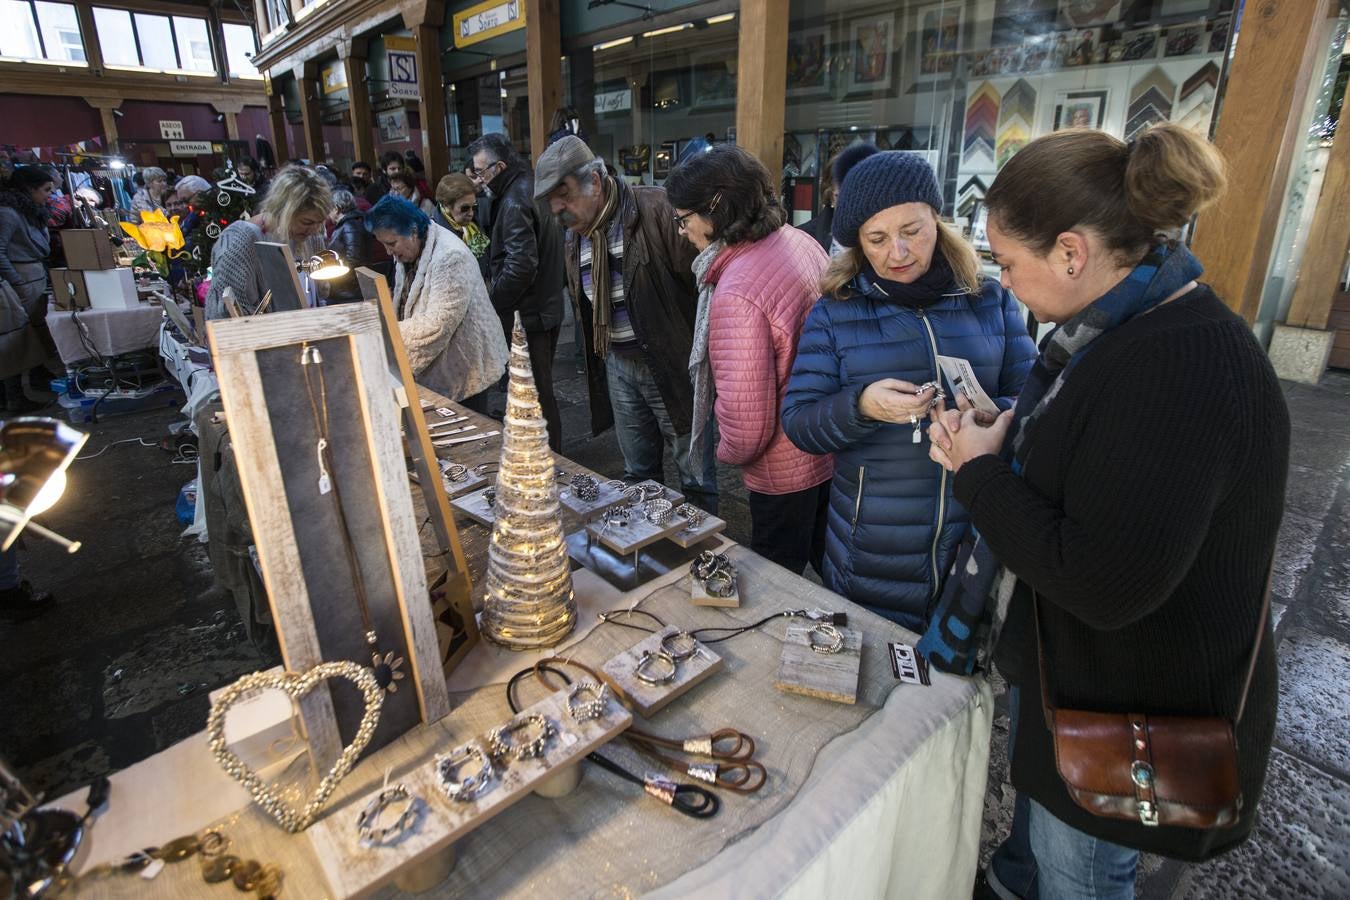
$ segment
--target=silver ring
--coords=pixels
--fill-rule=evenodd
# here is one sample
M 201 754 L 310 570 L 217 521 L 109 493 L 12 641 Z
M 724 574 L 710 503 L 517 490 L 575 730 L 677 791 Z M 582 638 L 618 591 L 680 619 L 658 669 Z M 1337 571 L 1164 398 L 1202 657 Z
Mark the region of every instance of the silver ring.
M 702 581 L 705 592 L 710 596 L 724 598 L 733 596 L 736 592 L 735 578 L 734 573 L 724 570 L 718 570 Z
M 695 655 L 699 649 L 699 642 L 688 631 L 679 631 L 662 637 L 661 648 L 677 662 L 681 662 Z
M 369 847 L 379 846 L 395 842 L 390 840 L 401 835 L 412 828 L 420 817 L 423 806 L 421 799 L 411 793 L 407 787 L 401 783 L 381 791 L 369 801 L 356 819 L 361 845 Z M 385 809 L 401 801 L 406 801 L 407 805 L 402 814 L 391 824 L 383 827 L 377 827 L 379 818 Z
M 451 800 L 459 802 L 469 802 L 481 795 L 492 781 L 493 767 L 491 759 L 480 743 L 474 741 L 446 754 L 437 754 L 435 758 L 435 768 L 437 779 L 447 797 Z M 453 777 L 459 768 L 475 758 L 479 760 L 478 770 L 457 779 Z
M 460 464 L 448 464 L 445 468 L 443 473 L 447 479 L 453 483 L 460 483 L 467 480 L 469 475 L 469 471 L 467 467 Z
M 664 526 L 669 523 L 673 515 L 673 505 L 670 501 L 662 499 L 652 499 L 644 501 L 644 514 L 648 521 L 658 526 Z
M 816 652 L 826 654 L 834 654 L 840 652 L 843 648 L 844 641 L 842 633 L 833 625 L 824 623 L 817 623 L 811 627 L 807 635 L 809 647 Z M 823 637 L 823 642 L 817 643 L 817 636 Z
M 492 509 L 494 506 L 497 493 L 496 486 L 485 488 L 482 493 L 482 497 L 487 507 Z
M 590 680 L 581 680 L 572 685 L 568 692 L 566 703 L 569 715 L 578 723 L 599 718 L 604 714 L 609 696 L 609 686 Z M 589 694 L 592 698 L 578 703 L 578 698 L 584 694 Z
M 716 553 L 710 550 L 706 550 L 701 552 L 691 567 L 692 573 L 701 580 L 706 580 L 720 572 L 726 572 L 734 575 L 734 567 L 725 555 Z
M 590 503 L 599 499 L 599 486 L 593 477 L 582 473 L 575 473 L 570 480 L 570 486 L 575 497 L 580 501 Z
M 676 514 L 686 519 L 688 523 L 684 531 L 693 531 L 699 528 L 706 521 L 707 513 L 690 503 L 685 502 L 676 509 Z
M 519 760 L 541 757 L 548 742 L 555 732 L 553 724 L 542 714 L 532 714 L 494 728 L 489 733 L 489 751 L 494 758 L 509 755 Z M 519 731 L 531 725 L 538 729 L 538 734 L 528 742 L 515 743 L 513 735 Z
M 660 685 L 672 682 L 675 678 L 677 671 L 677 664 L 673 655 L 664 650 L 644 650 L 636 667 L 634 673 L 639 680 L 651 685 Z M 647 666 L 654 662 L 663 663 L 670 670 L 663 675 L 653 675 L 645 671 Z

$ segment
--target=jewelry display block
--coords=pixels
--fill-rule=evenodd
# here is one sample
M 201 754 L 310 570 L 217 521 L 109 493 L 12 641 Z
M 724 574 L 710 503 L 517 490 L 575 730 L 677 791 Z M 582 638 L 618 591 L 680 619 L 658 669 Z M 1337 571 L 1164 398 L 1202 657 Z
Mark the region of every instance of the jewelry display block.
M 559 690 L 521 712 L 513 721 L 535 713 L 547 717 L 557 730 L 541 757 L 497 763 L 490 788 L 472 800 L 463 802 L 447 799 L 438 782 L 433 758 L 405 759 L 407 749 L 395 746 L 366 763 L 372 768 L 391 767 L 400 774 L 395 778 L 423 800 L 428 807 L 417 829 L 401 840 L 387 846 L 368 848 L 361 846 L 356 820 L 370 796 L 358 796 L 312 825 L 306 832 L 334 895 L 342 897 L 366 897 L 395 880 L 402 869 L 430 859 L 527 796 L 544 781 L 571 766 L 630 727 L 634 718 L 612 696 L 602 717 L 578 723 L 567 713 L 566 690 Z M 487 734 L 479 734 L 440 748 L 446 754 L 472 739 L 487 747 Z
M 479 476 L 481 486 L 477 489 L 466 493 L 462 493 L 452 499 L 451 504 L 455 509 L 465 514 L 475 521 L 490 528 L 495 520 L 493 509 L 487 503 L 485 492 L 490 489 L 495 489 L 496 479 L 495 471 L 491 476 Z
M 456 482 L 451 480 L 447 473 L 443 479 L 445 488 L 452 499 L 473 491 L 477 491 L 489 485 L 488 476 L 479 474 L 468 468 L 462 481 Z
M 674 679 L 666 684 L 648 684 L 637 677 L 636 669 L 645 652 L 661 651 L 663 638 L 680 633 L 676 626 L 667 626 L 614 657 L 604 664 L 602 671 L 613 687 L 617 689 L 636 711 L 644 717 L 648 718 L 725 667 L 724 660 L 701 642 L 694 655 L 678 663 Z
M 392 390 L 379 310 L 372 303 L 344 305 L 213 321 L 207 329 L 238 465 L 239 476 L 285 668 L 304 672 L 325 661 L 349 660 L 371 666 L 372 649 L 404 660 L 408 671 L 399 691 L 388 694 L 370 748 L 372 752 L 424 721 L 433 722 L 449 712 L 449 699 L 400 437 L 399 404 Z M 366 706 L 357 692 L 342 684 L 319 686 L 298 704 L 315 771 L 326 772 L 357 731 Z M 307 353 L 322 357 L 322 398 L 314 398 L 304 362 Z M 351 545 L 370 615 L 366 626 L 343 533 L 363 536 Z M 316 402 L 329 412 L 325 450 L 316 454 Z M 379 637 L 373 649 L 365 635 L 369 629 Z
M 649 545 L 668 538 L 686 525 L 685 520 L 673 515 L 665 526 L 657 525 L 648 520 L 639 505 L 630 511 L 627 525 L 607 525 L 599 520 L 587 524 L 587 530 L 592 538 L 599 541 L 620 555 L 632 554 Z
M 843 647 L 836 653 L 826 653 L 811 649 L 810 636 L 813 625 L 791 624 L 787 628 L 774 685 L 780 690 L 852 705 L 856 702 L 861 664 L 862 632 L 842 627 L 837 628 L 843 639 Z
M 739 592 L 739 577 L 735 579 L 733 593 L 729 596 L 724 597 L 711 595 L 706 591 L 702 580 L 695 576 L 691 576 L 690 600 L 696 606 L 727 608 L 740 608 L 741 600 Z
M 590 521 L 605 510 L 624 501 L 624 495 L 620 489 L 609 486 L 602 480 L 597 480 L 598 495 L 595 501 L 584 501 L 579 499 L 568 481 L 562 479 L 559 483 L 559 500 L 563 507 L 583 521 Z
M 705 518 L 697 528 L 688 528 L 688 521 L 677 515 L 684 523 L 686 527 L 671 535 L 669 539 L 681 547 L 689 548 L 707 539 L 723 532 L 727 526 L 726 521 L 714 515 L 705 513 Z M 726 605 L 724 604 L 708 604 L 712 605 Z

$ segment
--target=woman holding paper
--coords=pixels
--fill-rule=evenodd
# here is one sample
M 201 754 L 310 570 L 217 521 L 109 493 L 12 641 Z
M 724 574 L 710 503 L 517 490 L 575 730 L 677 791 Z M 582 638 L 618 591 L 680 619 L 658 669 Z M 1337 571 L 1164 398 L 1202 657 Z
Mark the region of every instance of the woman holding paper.
M 922 631 L 931 603 L 937 595 L 969 519 L 954 497 L 948 473 L 929 459 L 925 438 L 928 411 L 941 392 L 951 398 L 953 390 L 938 357 L 965 362 L 997 409 L 1010 409 L 1036 354 L 1014 298 L 995 281 L 981 278 L 975 251 L 938 218 L 943 198 L 930 165 L 918 155 L 858 145 L 840 154 L 832 173 L 840 190 L 831 231 L 843 250 L 824 272 L 821 297 L 806 320 L 783 405 L 782 424 L 789 439 L 805 452 L 835 455 L 823 576 L 825 586 L 915 631 Z

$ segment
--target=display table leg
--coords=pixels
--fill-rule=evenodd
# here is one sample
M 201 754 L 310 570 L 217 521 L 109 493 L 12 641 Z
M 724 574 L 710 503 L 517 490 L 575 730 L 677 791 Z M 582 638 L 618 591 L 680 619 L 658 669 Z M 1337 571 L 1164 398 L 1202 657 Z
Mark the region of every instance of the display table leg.
M 540 782 L 533 792 L 540 796 L 551 799 L 561 798 L 571 793 L 578 786 L 581 776 L 581 770 L 580 761 L 562 769 Z
M 445 881 L 455 867 L 456 859 L 454 844 L 430 855 L 424 860 L 404 868 L 394 880 L 394 884 L 399 890 L 409 893 L 424 893 L 435 888 Z

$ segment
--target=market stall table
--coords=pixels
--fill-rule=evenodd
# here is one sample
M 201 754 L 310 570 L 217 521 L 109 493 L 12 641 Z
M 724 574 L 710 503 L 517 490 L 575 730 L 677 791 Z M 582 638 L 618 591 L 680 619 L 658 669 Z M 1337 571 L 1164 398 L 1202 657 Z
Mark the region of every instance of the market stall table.
M 61 359 L 67 366 L 98 356 L 111 357 L 139 350 L 154 349 L 158 346 L 163 310 L 158 306 L 149 303 L 126 309 L 93 309 L 65 310 L 50 306 L 46 320 Z
M 637 630 L 597 622 L 596 609 L 640 608 L 683 628 L 747 625 L 775 612 L 818 607 L 848 614 L 848 626 L 865 634 L 856 706 L 777 692 L 772 684 L 789 618 L 714 645 L 726 668 L 638 726 L 674 738 L 734 727 L 754 736 L 770 777 L 762 791 L 746 796 L 720 791 L 721 812 L 710 820 L 687 818 L 590 763 L 583 763 L 580 787 L 560 799 L 530 797 L 456 843 L 456 869 L 434 892 L 436 896 L 509 896 L 655 892 L 663 896 L 960 896 L 970 892 L 977 860 L 992 708 L 989 690 L 984 682 L 935 674 L 930 687 L 899 685 L 888 662 L 887 641 L 914 642 L 915 636 L 728 541 L 726 549 L 740 573 L 741 609 L 698 608 L 689 602 L 690 575 L 681 567 L 624 594 L 582 569 L 574 573 L 580 613 L 577 628 L 557 652 L 598 667 L 646 636 Z M 285 897 L 331 897 L 312 835 L 282 832 L 214 762 L 200 733 L 114 776 L 110 805 L 91 827 L 75 871 L 212 825 L 221 826 L 232 842 L 230 853 L 282 865 Z M 389 770 L 391 784 L 432 760 L 432 756 L 507 718 L 505 680 L 541 656 L 479 644 L 448 679 L 454 708 L 446 719 L 414 730 L 358 765 L 336 791 L 323 816 L 351 822 Z M 86 896 L 212 897 L 195 861 L 167 866 L 152 881 L 122 874 L 87 882 Z M 457 514 L 461 539 L 476 587 L 484 570 L 489 531 Z M 499 439 L 446 448 L 464 466 L 495 460 Z M 605 754 L 637 774 L 656 767 L 619 740 L 603 748 Z M 547 692 L 528 680 L 521 689 L 523 704 L 533 703 Z M 67 808 L 82 809 L 81 790 L 62 801 Z M 393 884 L 373 887 L 376 896 L 399 896 Z M 445 400 L 424 392 L 423 405 L 450 406 Z M 444 797 L 424 796 L 433 817 Z M 473 414 L 469 420 L 485 430 L 495 423 Z

